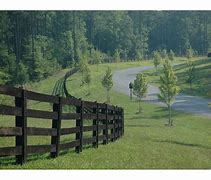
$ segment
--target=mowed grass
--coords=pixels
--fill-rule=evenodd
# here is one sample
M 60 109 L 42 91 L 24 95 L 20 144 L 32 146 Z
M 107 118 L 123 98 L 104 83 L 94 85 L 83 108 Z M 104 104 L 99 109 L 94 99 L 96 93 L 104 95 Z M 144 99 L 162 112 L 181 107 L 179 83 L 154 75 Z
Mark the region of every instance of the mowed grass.
M 125 111 L 125 135 L 120 139 L 107 145 L 100 145 L 98 149 L 86 147 L 81 154 L 76 154 L 73 149 L 62 153 L 58 158 L 53 159 L 49 158 L 49 154 L 37 155 L 29 156 L 28 162 L 22 166 L 13 164 L 15 158 L 0 158 L 0 168 L 5 169 L 78 169 L 167 169 L 176 169 L 211 168 L 211 121 L 209 118 L 197 116 L 176 111 L 173 111 L 174 127 L 165 126 L 167 119 L 167 114 L 166 109 L 146 102 L 142 103 L 143 109 L 143 113 L 137 115 L 138 105 L 135 100 L 130 101 L 128 96 L 111 90 L 111 104 L 122 106 Z M 101 79 L 107 67 L 110 66 L 112 70 L 138 66 L 143 65 L 151 65 L 153 62 L 145 61 L 143 62 L 108 64 L 103 64 L 98 66 L 94 65 L 90 67 L 92 74 L 92 82 L 90 86 L 91 95 L 87 95 L 87 86 L 81 86 L 81 80 L 82 76 L 78 73 L 71 77 L 68 82 L 68 88 L 71 94 L 86 100 L 96 100 L 99 102 L 106 102 L 106 93 L 101 84 Z M 39 83 L 40 91 L 47 93 L 51 92 L 52 86 L 59 78 L 55 76 Z M 49 126 L 46 121 L 39 120 L 41 126 Z M 0 138 L 0 144 L 7 144 L 5 139 Z M 43 142 L 50 142 L 50 140 L 45 138 L 39 138 Z M 41 105 L 32 103 L 33 107 L 40 108 Z M 0 123 L 4 123 L 7 118 L 1 118 Z M 35 126 L 38 120 L 32 120 Z M 35 138 L 31 143 L 38 143 Z M 47 108 L 48 105 L 43 105 L 43 108 Z M 65 70 L 60 74 L 65 74 Z

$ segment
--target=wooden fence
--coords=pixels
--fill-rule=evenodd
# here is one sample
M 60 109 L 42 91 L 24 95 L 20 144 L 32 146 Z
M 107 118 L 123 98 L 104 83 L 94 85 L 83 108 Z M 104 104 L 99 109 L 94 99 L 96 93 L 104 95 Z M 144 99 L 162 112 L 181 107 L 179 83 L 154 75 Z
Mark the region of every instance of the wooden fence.
M 0 105 L 0 114 L 14 116 L 15 118 L 15 127 L 3 127 L 0 123 L 0 137 L 2 138 L 10 136 L 15 136 L 15 147 L 0 147 L 0 157 L 5 156 L 16 156 L 16 163 L 21 164 L 25 163 L 27 160 L 27 155 L 35 153 L 45 153 L 49 152 L 51 157 L 54 158 L 58 156 L 60 151 L 74 148 L 77 153 L 81 152 L 83 148 L 83 145 L 91 144 L 92 146 L 97 148 L 99 143 L 107 144 L 110 141 L 114 141 L 119 138 L 124 134 L 124 110 L 120 107 L 115 106 L 103 103 L 84 101 L 80 99 L 74 99 L 42 94 L 18 88 L 13 88 L 0 85 L 0 94 L 12 96 L 15 98 L 15 106 Z M 52 120 L 52 128 L 45 128 L 27 127 L 27 117 L 31 118 L 48 119 Z M 27 145 L 27 136 L 51 136 L 51 142 L 47 145 Z M 33 100 L 41 102 L 47 102 L 52 104 L 52 110 L 48 111 L 29 109 L 27 105 L 28 100 Z M 69 134 L 75 134 L 75 139 L 69 142 L 61 143 L 60 141 L 60 137 Z M 61 128 L 61 121 L 70 120 L 75 121 L 75 126 L 70 128 Z M 63 106 L 68 106 L 70 105 L 75 107 L 75 112 L 67 113 L 63 112 Z M 83 136 L 83 133 L 88 131 L 92 131 L 92 136 L 88 138 Z M 84 126 L 84 120 L 92 120 L 92 126 Z M 99 131 L 102 132 L 100 136 Z

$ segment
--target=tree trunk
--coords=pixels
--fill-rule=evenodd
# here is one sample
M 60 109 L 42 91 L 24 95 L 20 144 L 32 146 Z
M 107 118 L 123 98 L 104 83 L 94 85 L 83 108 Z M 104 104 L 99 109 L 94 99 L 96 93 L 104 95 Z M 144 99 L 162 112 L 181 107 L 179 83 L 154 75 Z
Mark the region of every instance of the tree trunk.
M 19 22 L 20 24 L 19 19 L 19 13 L 16 13 L 15 20 L 15 51 L 16 59 L 16 63 L 19 63 L 20 61 L 20 31 Z
M 142 111 L 141 104 L 141 99 L 139 99 L 139 113 L 143 112 Z
M 107 102 L 110 102 L 109 90 L 107 90 Z
M 77 12 L 73 11 L 73 48 L 74 52 L 73 55 L 74 58 L 73 59 L 74 63 L 78 63 L 79 59 L 77 50 L 78 46 L 78 44 L 76 36 L 76 13 Z
M 167 107 L 169 108 L 169 125 L 172 126 L 173 126 L 173 120 L 171 118 L 171 106 Z
M 130 89 L 130 100 L 132 100 L 132 89 Z
M 88 83 L 88 94 L 90 94 L 90 85 Z

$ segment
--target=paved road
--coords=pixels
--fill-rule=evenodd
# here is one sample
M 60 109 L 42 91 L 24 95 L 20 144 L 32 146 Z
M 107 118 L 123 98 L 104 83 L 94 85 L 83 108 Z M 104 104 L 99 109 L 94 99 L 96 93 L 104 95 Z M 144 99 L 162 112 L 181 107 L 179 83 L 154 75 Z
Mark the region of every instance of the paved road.
M 211 110 L 208 106 L 208 103 L 211 102 L 211 99 L 204 98 L 195 96 L 192 96 L 180 93 L 176 96 L 176 100 L 174 104 L 173 105 L 173 109 L 187 112 L 211 117 Z M 141 66 L 143 67 L 138 67 L 121 70 L 115 71 L 113 74 L 114 86 L 114 90 L 129 95 L 129 87 L 128 89 L 129 82 L 133 81 L 135 78 L 137 73 L 155 68 L 152 66 Z M 164 104 L 158 101 L 157 94 L 159 93 L 159 89 L 155 86 L 150 84 L 148 86 L 148 90 L 147 97 L 144 99 L 145 101 L 160 105 L 160 106 L 164 106 Z

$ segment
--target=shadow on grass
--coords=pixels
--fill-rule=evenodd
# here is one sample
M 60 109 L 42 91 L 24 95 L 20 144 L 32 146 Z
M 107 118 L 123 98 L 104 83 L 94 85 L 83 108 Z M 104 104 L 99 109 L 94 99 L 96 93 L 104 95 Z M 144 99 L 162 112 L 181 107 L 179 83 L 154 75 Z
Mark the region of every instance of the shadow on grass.
M 20 164 L 16 164 L 16 160 L 14 156 L 12 158 L 12 156 L 10 157 L 1 157 L 0 160 L 0 169 L 3 169 L 5 165 L 5 167 L 6 169 L 6 166 L 15 165 L 19 166 L 18 165 Z M 36 160 L 45 159 L 50 159 L 50 153 L 41 153 L 43 154 L 38 154 L 28 155 L 27 160 L 27 162 L 36 161 Z
M 198 144 L 186 143 L 177 141 L 163 140 L 159 141 L 161 140 L 153 140 L 154 142 L 165 143 L 175 144 L 185 146 L 191 147 L 195 147 L 207 149 L 211 149 L 211 147 L 209 147 L 202 145 Z
M 135 125 L 125 125 L 125 127 L 130 127 L 134 128 L 139 127 L 153 127 L 150 125 L 137 125 L 133 124 Z
M 150 117 L 150 118 L 158 120 L 163 119 L 169 118 L 168 117 L 168 109 L 165 107 L 157 107 L 156 110 L 153 111 L 153 113 Z M 179 116 L 180 114 L 181 116 L 181 112 L 172 110 L 172 117 L 174 118 Z
M 10 156 L 12 157 L 1 157 L 0 160 L 0 169 L 6 169 L 8 165 L 9 166 L 14 165 L 20 166 L 15 162 L 15 157 L 13 156 L 14 157 Z M 55 159 L 50 157 L 50 152 L 48 153 L 44 153 L 28 155 L 27 160 L 27 162 L 30 162 L 39 160 L 50 159 Z M 73 149 L 69 149 L 61 151 L 60 150 L 59 156 L 60 156 L 72 153 L 73 155 L 73 153 L 78 154 L 75 152 L 75 148 L 71 148 Z M 88 149 L 92 148 L 93 150 L 93 145 L 91 144 L 87 144 L 89 145 L 84 145 L 83 147 L 83 151 L 87 149 Z M 99 145 L 104 145 L 103 142 L 99 142 Z

